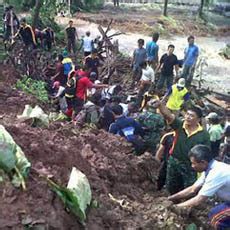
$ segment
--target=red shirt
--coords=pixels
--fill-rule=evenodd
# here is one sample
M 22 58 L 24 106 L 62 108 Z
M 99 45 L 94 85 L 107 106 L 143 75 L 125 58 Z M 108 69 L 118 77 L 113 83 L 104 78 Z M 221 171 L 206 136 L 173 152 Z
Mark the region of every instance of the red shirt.
M 65 85 L 66 81 L 66 77 L 64 75 L 64 67 L 62 63 L 58 62 L 56 65 L 56 72 L 55 72 L 56 74 L 59 73 L 55 80 L 58 81 L 63 85 Z
M 78 76 L 85 77 L 89 77 L 89 72 L 85 71 L 84 71 L 81 69 L 80 69 L 76 71 L 76 73 Z
M 77 97 L 83 100 L 85 100 L 87 91 L 88 88 L 92 88 L 93 87 L 93 83 L 88 79 L 90 78 L 84 77 L 83 77 L 79 79 L 77 83 L 77 87 L 76 94 Z

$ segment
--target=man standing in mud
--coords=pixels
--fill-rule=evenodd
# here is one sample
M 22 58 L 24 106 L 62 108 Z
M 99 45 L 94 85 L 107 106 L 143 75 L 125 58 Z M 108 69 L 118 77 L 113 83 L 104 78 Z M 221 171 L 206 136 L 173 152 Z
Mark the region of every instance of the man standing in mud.
M 209 214 L 210 223 L 214 229 L 230 229 L 230 165 L 214 160 L 213 155 L 208 147 L 204 145 L 196 145 L 190 150 L 189 155 L 192 167 L 196 172 L 202 173 L 201 175 L 195 183 L 189 187 L 167 198 L 170 200 L 177 203 L 187 198 L 188 200 L 178 204 L 175 206 L 175 210 L 183 212 L 183 211 L 187 211 L 189 207 L 194 207 L 204 203 L 210 197 L 217 196 L 223 202 L 212 208 Z
M 195 39 L 194 36 L 189 36 L 187 40 L 188 40 L 188 47 L 185 48 L 184 55 L 183 70 L 182 75 L 181 77 L 186 79 L 186 86 L 189 86 L 191 83 L 193 79 L 193 75 L 194 73 L 197 60 L 199 54 L 199 50 L 197 46 L 194 43 Z
M 157 42 L 159 38 L 159 33 L 154 33 L 152 37 L 152 41 L 151 41 L 146 44 L 147 60 L 151 65 L 154 70 L 155 70 L 158 64 L 158 59 L 159 59 L 158 55 L 159 47 L 157 44 Z
M 197 107 L 192 107 L 187 110 L 183 120 L 177 118 L 161 101 L 157 100 L 155 102 L 155 106 L 158 107 L 161 113 L 170 125 L 175 132 L 175 138 L 174 136 L 173 146 L 170 151 L 170 156 L 168 160 L 166 182 L 166 187 L 170 194 L 173 194 L 187 187 L 192 185 L 195 181 L 197 176 L 196 172 L 192 169 L 188 154 L 192 147 L 199 144 L 210 146 L 210 140 L 208 132 L 205 130 L 203 128 L 200 124 L 202 116 L 202 111 Z

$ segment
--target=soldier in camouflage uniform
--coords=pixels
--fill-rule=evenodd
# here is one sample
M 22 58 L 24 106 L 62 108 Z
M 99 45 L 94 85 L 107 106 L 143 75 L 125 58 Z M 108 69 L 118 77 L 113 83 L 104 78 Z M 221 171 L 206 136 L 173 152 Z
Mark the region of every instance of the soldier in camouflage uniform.
M 146 146 L 147 150 L 151 151 L 152 154 L 155 154 L 156 148 L 158 143 L 159 144 L 160 143 L 161 133 L 164 129 L 165 127 L 165 123 L 163 117 L 159 114 L 157 114 L 155 108 L 153 108 L 152 103 L 153 100 L 151 100 L 147 103 L 146 107 L 145 111 L 144 111 L 139 115 L 138 120 L 139 122 L 145 130 L 145 134 L 143 138 L 146 144 Z

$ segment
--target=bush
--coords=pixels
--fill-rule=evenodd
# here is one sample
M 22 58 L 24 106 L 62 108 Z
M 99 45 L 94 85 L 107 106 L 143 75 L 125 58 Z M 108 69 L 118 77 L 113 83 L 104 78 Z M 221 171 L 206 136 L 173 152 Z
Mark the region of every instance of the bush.
M 15 9 L 19 11 L 24 10 L 28 10 L 32 9 L 35 5 L 36 0 L 5 0 L 4 3 L 6 3 L 6 4 L 14 6 Z
M 34 95 L 36 98 L 42 102 L 49 102 L 48 95 L 46 88 L 46 83 L 42 81 L 34 80 L 31 78 L 27 76 L 23 76 L 22 79 L 18 80 L 16 83 L 16 88 L 21 90 L 25 92 L 26 93 Z

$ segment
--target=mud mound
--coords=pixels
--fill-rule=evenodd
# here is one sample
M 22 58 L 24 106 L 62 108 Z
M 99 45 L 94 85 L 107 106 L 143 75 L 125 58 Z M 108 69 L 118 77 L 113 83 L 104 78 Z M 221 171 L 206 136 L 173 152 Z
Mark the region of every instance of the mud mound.
M 174 229 L 185 226 L 193 221 L 191 219 L 179 217 L 166 209 L 167 203 L 165 198 L 161 197 L 163 194 L 155 191 L 154 183 L 156 176 L 157 166 L 150 155 L 146 154 L 139 157 L 135 156 L 131 153 L 132 149 L 122 138 L 116 137 L 102 131 L 94 130 L 79 131 L 68 125 L 63 127 L 61 123 L 51 125 L 50 129 L 33 128 L 24 123 L 17 123 L 13 125 L 5 124 L 6 128 L 21 147 L 32 164 L 32 168 L 27 183 L 27 191 L 23 192 L 14 188 L 8 182 L 0 184 L 0 191 L 3 198 L 0 201 L 1 216 L 0 221 L 0 229 L 23 229 L 25 225 L 34 226 L 41 225 L 47 229 L 82 229 L 82 226 L 77 222 L 76 218 L 66 211 L 60 200 L 51 192 L 44 179 L 40 178 L 34 170 L 40 167 L 45 168 L 53 177 L 54 181 L 66 186 L 72 166 L 75 166 L 88 176 L 94 197 L 100 207 L 90 209 L 85 229 L 134 229 L 138 228 L 153 229 Z
M 32 164 L 32 168 L 27 181 L 27 190 L 24 192 L 13 187 L 7 178 L 0 185 L 0 229 L 10 229 L 19 230 L 31 227 L 36 227 L 40 229 L 53 229 L 68 230 L 87 229 L 91 230 L 104 229 L 175 229 L 182 228 L 195 221 L 193 217 L 183 218 L 167 210 L 167 203 L 163 193 L 155 192 L 155 182 L 158 166 L 151 156 L 147 154 L 138 157 L 133 155 L 131 146 L 120 137 L 114 136 L 103 131 L 94 129 L 80 130 L 67 123 L 53 123 L 47 128 L 32 127 L 25 123 L 19 123 L 15 116 L 23 111 L 25 104 L 37 105 L 37 99 L 13 89 L 7 84 L 0 82 L 0 121 L 6 128 L 20 146 Z M 88 218 L 84 227 L 78 223 L 77 218 L 67 211 L 62 203 L 50 189 L 44 179 L 36 172 L 40 169 L 44 169 L 52 176 L 54 181 L 66 186 L 73 165 L 85 173 L 89 180 L 94 198 L 98 204 L 98 208 L 89 208 Z
M 132 154 L 125 154 L 132 150 L 126 143 L 103 132 L 97 134 L 93 134 L 88 131 L 78 136 L 74 135 L 71 129 L 55 130 L 32 128 L 25 124 L 18 124 L 14 125 L 6 125 L 7 130 L 11 133 L 17 143 L 21 146 L 34 168 L 41 164 L 54 176 L 54 180 L 63 184 L 67 183 L 72 166 L 75 166 L 88 176 L 92 188 L 94 197 L 99 203 L 99 209 L 90 211 L 87 226 L 90 230 L 94 226 L 103 229 L 109 226 L 115 229 L 117 225 L 124 226 L 124 223 L 119 223 L 117 214 L 113 213 L 113 204 L 107 195 L 110 193 L 118 197 L 122 195 L 132 200 L 142 200 L 143 190 L 146 192 L 153 190 L 153 186 L 146 175 L 149 166 L 145 169 L 143 161 L 138 162 Z M 66 213 L 61 203 L 48 188 L 46 184 L 32 169 L 28 182 L 28 188 L 25 193 L 13 188 L 10 184 L 1 185 L 1 192 L 5 191 L 4 199 L 1 199 L 1 208 L 4 219 L 4 223 L 0 222 L 0 226 L 9 226 L 15 228 L 30 220 L 32 224 L 34 223 L 41 222 L 51 227 L 62 229 L 68 229 L 72 226 L 76 229 L 80 228 L 75 218 Z M 149 159 L 145 164 L 149 165 Z M 120 215 L 122 220 L 124 215 Z M 140 162 L 143 166 L 139 167 Z M 107 211 L 110 210 L 110 215 Z M 109 220 L 105 221 L 106 217 Z
M 49 104 L 43 104 L 41 105 L 35 97 L 29 94 L 27 94 L 22 91 L 16 90 L 15 85 L 15 84 L 20 77 L 17 73 L 15 69 L 11 66 L 0 64 L 0 115 L 0 119 L 4 118 L 4 122 L 6 123 L 10 122 L 14 122 L 15 117 L 23 112 L 24 108 L 26 104 L 30 104 L 32 106 L 38 105 L 47 111 L 49 108 Z
M 21 78 L 20 77 L 20 76 L 16 70 L 13 66 L 9 64 L 10 65 L 5 65 L 0 63 L 0 83 L 1 85 L 4 81 L 4 85 L 14 85 L 12 84 L 16 83 L 17 79 Z

